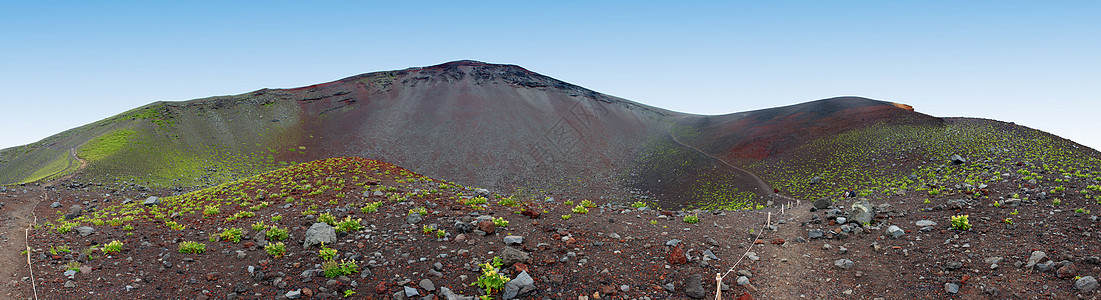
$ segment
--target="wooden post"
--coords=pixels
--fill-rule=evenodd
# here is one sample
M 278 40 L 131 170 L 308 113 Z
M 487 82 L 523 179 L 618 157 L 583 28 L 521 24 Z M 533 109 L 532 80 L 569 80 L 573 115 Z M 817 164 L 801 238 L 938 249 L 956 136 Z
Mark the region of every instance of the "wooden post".
M 722 278 L 720 274 L 721 273 L 716 273 L 716 300 L 721 300 L 721 294 Z

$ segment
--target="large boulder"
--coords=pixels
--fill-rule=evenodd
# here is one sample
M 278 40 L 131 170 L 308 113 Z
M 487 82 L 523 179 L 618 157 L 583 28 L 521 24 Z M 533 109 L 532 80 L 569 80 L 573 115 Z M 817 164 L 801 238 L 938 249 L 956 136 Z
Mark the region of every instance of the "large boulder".
M 324 243 L 335 243 L 337 240 L 335 229 L 328 224 L 319 222 L 314 224 L 306 231 L 303 247 L 306 248 Z
M 872 221 L 877 212 L 876 208 L 866 199 L 861 198 L 861 199 L 853 203 L 851 207 L 850 219 L 857 222 L 862 225 L 867 224 L 871 224 Z
M 143 205 L 148 206 L 154 206 L 160 203 L 159 197 L 153 196 L 148 198 L 143 202 Z
M 535 291 L 534 281 L 526 271 L 524 271 L 505 284 L 503 294 L 503 299 L 508 300 L 523 296 Z
M 949 159 L 950 162 L 957 165 L 966 163 L 967 161 L 966 159 L 957 154 L 953 154 Z
M 1092 292 L 1098 288 L 1098 281 L 1092 276 L 1086 276 L 1082 277 L 1075 282 L 1075 287 L 1079 290 L 1086 293 Z

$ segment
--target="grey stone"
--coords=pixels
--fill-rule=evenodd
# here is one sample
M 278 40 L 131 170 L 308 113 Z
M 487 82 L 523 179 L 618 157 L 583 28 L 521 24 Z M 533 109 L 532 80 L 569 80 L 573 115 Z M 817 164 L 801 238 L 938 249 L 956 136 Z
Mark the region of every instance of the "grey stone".
M 60 203 L 61 202 L 54 202 L 49 206 L 52 208 L 58 208 L 62 206 Z
M 418 291 L 414 288 L 406 286 L 403 287 L 405 297 L 413 297 L 418 296 L 420 295 Z
M 64 283 L 64 287 L 68 288 L 72 288 L 76 287 L 75 282 L 72 281 L 72 280 L 68 280 Z
M 510 247 L 505 246 L 501 253 L 502 266 L 507 268 L 511 266 L 516 263 L 528 262 L 531 258 L 529 254 L 520 250 Z
M 955 294 L 959 292 L 959 290 L 960 286 L 958 284 L 954 283 L 945 283 L 944 287 L 946 292 L 950 294 Z
M 750 280 L 745 276 L 739 276 L 736 281 L 736 283 L 740 286 L 744 286 L 750 284 Z
M 313 224 L 306 232 L 303 247 L 306 248 L 323 243 L 333 243 L 337 241 L 335 229 L 325 223 L 318 222 Z
M 623 284 L 625 285 L 620 285 L 620 291 L 625 293 L 630 291 L 631 289 L 632 288 L 628 285 Z
M 809 182 L 809 184 L 817 184 L 822 182 L 822 178 L 818 176 L 814 176 Z M 817 205 L 816 206 L 817 208 Z
M 894 238 L 902 237 L 905 233 L 905 231 L 899 227 L 895 225 L 888 226 L 887 233 Z
M 523 242 L 523 237 L 521 236 L 516 236 L 511 235 L 504 237 L 503 242 L 507 245 L 515 245 L 522 244 Z
M 269 243 L 266 239 L 266 231 L 268 230 L 261 230 L 254 235 L 253 240 L 255 245 L 259 247 L 263 247 L 267 245 Z M 238 256 L 240 257 L 238 258 L 244 258 L 242 257 Z
M 847 223 L 848 219 L 844 217 L 837 217 L 836 219 L 836 223 L 839 224 L 843 224 Z
M 505 284 L 503 294 L 503 299 L 513 299 L 535 290 L 534 281 L 526 271 L 519 274 L 514 278 Z
M 875 207 L 866 199 L 863 198 L 855 202 L 851 206 L 852 210 L 850 215 L 852 220 L 857 222 L 862 225 L 865 224 L 871 224 L 872 220 L 877 212 Z
M 74 270 L 67 270 L 62 274 L 66 277 L 71 279 L 75 277 L 75 276 L 78 272 Z
M 427 279 L 423 279 L 419 282 L 418 286 L 425 290 L 430 292 L 436 290 L 436 288 L 431 280 Z
M 946 269 L 949 270 L 957 270 L 961 269 L 963 265 L 962 262 L 954 261 L 946 263 Z
M 677 245 L 681 242 L 679 239 L 670 239 L 672 240 L 668 240 L 665 244 L 665 246 L 675 247 Z
M 83 210 L 80 204 L 74 204 L 69 208 L 68 213 L 63 216 L 67 220 L 72 220 L 77 218 L 81 216 Z
M 407 216 L 406 217 L 406 222 L 410 224 L 416 224 L 422 221 L 423 219 L 421 215 L 419 213 L 415 212 L 409 212 Z
M 826 209 L 830 207 L 831 204 L 832 206 L 832 202 L 830 199 L 826 198 L 822 198 L 817 200 L 813 203 L 813 206 L 817 209 Z
M 299 290 L 291 290 L 293 291 L 289 291 L 283 295 L 285 296 L 285 297 L 289 299 L 297 299 L 301 297 L 301 291 Z
M 937 225 L 937 223 L 933 221 L 929 220 L 920 220 L 916 222 L 915 225 L 920 227 L 935 226 Z
M 707 249 L 705 249 L 702 253 L 703 256 L 711 260 L 717 260 L 719 259 L 711 250 Z
M 1049 272 L 1055 269 L 1055 264 L 1057 264 L 1053 261 L 1049 260 L 1048 261 L 1036 264 L 1035 266 L 1036 270 L 1037 270 L 1041 272 Z
M 1092 276 L 1086 276 L 1082 277 L 1075 282 L 1075 287 L 1079 290 L 1086 293 L 1092 292 L 1098 288 L 1098 281 Z
M 381 191 L 374 191 L 372 194 L 372 196 L 379 197 L 385 196 L 385 193 Z
M 810 229 L 808 232 L 808 238 L 812 239 L 823 238 L 824 234 L 823 230 L 817 229 Z
M 444 300 L 472 300 L 476 298 L 473 296 L 464 296 L 455 294 L 453 291 L 446 287 L 440 286 L 439 291 L 440 298 Z
M 466 222 L 456 222 L 453 226 L 453 227 L 457 232 L 461 234 L 464 233 L 468 233 L 472 231 L 473 227 L 470 223 Z
M 1046 258 L 1046 253 L 1042 251 L 1033 251 L 1027 261 L 1025 268 L 1030 268 L 1032 267 L 1041 261 L 1045 258 Z
M 957 165 L 967 163 L 967 160 L 959 155 L 957 154 L 953 154 L 949 159 L 950 162 Z
M 475 190 L 475 194 L 479 196 L 485 197 L 488 199 L 491 195 L 490 191 L 489 191 L 486 189 L 480 188 Z
M 854 264 L 851 260 L 845 259 L 839 259 L 834 262 L 834 265 L 838 268 L 845 270 L 852 268 Z
M 92 234 L 95 233 L 95 229 L 91 227 L 86 226 L 83 226 L 75 228 L 80 235 L 83 236 L 87 236 Z
M 706 296 L 706 292 L 702 286 L 702 275 L 698 274 L 692 274 L 686 279 L 685 284 L 685 293 L 690 297 L 696 299 L 701 299 Z
M 670 292 L 675 292 L 675 285 L 672 283 L 667 283 L 661 286 L 667 291 Z
M 160 202 L 158 197 L 154 196 L 147 198 L 143 203 L 143 205 L 148 206 L 154 206 L 158 204 Z

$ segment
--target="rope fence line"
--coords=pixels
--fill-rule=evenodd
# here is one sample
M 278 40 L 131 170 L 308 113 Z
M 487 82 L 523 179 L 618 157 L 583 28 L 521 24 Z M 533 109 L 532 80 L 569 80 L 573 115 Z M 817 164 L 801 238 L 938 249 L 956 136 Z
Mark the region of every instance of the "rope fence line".
M 32 285 L 32 289 L 35 300 L 38 300 L 36 281 L 33 269 L 31 255 L 32 249 L 30 245 L 29 238 L 29 230 L 37 225 L 37 218 L 35 214 L 35 210 L 39 204 L 37 202 L 31 211 L 32 221 L 25 230 L 25 242 L 27 257 L 27 263 L 31 281 Z M 43 202 L 49 199 L 48 191 L 43 187 Z
M 733 272 L 741 261 L 746 258 L 753 248 L 754 243 L 749 245 L 746 250 L 730 268 L 724 273 L 716 273 L 716 300 L 721 300 L 721 294 L 722 280 L 732 272 Z M 768 212 L 766 218 L 763 228 L 753 240 L 755 242 L 760 239 L 764 232 L 770 229 L 772 212 Z M 801 201 L 798 199 L 794 199 L 796 203 L 788 203 L 780 205 L 780 212 L 778 216 L 785 214 L 785 208 L 789 206 L 795 207 L 799 205 Z

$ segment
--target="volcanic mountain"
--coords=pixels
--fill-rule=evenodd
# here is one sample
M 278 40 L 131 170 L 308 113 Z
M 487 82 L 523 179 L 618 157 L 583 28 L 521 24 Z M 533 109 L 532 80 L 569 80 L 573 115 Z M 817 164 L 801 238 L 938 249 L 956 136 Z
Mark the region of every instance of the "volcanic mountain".
M 786 178 L 775 178 L 774 169 L 808 153 L 824 159 L 838 153 L 803 147 L 859 129 L 885 125 L 944 129 L 946 120 L 915 112 L 907 105 L 855 97 L 832 98 L 784 107 L 713 116 L 679 113 L 606 95 L 526 70 L 520 66 L 458 61 L 433 66 L 362 74 L 327 83 L 291 89 L 264 89 L 244 94 L 174 102 L 156 102 L 113 117 L 54 135 L 34 144 L 0 150 L 0 185 L 54 179 L 71 174 L 85 163 L 81 176 L 91 181 L 183 188 L 214 185 L 296 163 L 338 156 L 357 156 L 391 162 L 432 177 L 452 179 L 459 184 L 517 192 L 548 193 L 565 191 L 598 197 L 647 200 L 674 205 L 737 207 L 765 202 L 774 191 L 766 181 L 783 188 Z M 785 189 L 780 193 L 807 193 Z

